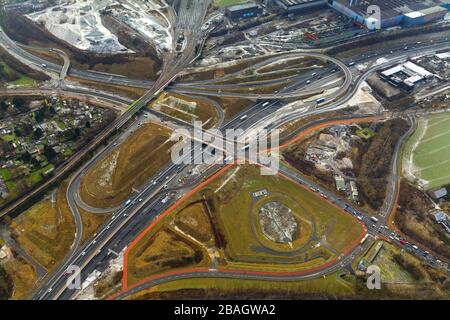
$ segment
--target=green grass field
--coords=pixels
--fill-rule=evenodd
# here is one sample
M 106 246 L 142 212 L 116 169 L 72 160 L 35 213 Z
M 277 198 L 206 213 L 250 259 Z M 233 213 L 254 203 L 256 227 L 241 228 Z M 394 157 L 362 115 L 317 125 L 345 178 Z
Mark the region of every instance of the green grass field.
M 313 193 L 284 178 L 277 176 L 262 176 L 256 166 L 243 166 L 230 178 L 235 168 L 230 170 L 222 177 L 209 185 L 205 191 L 212 204 L 214 214 L 218 217 L 217 221 L 227 243 L 226 252 L 228 257 L 235 267 L 250 268 L 299 270 L 317 266 L 336 257 L 337 253 L 341 253 L 361 235 L 362 227 L 351 217 Z M 263 203 L 275 200 L 281 201 L 291 209 L 300 229 L 291 246 L 272 242 L 263 236 L 260 230 L 257 215 L 258 209 Z M 263 189 L 267 190 L 270 195 L 255 202 L 250 194 Z
M 443 186 L 450 183 L 450 113 L 433 114 L 428 118 L 419 120 L 417 129 L 406 145 L 403 165 L 405 170 L 409 172 L 414 176 L 420 179 L 420 184 L 427 189 Z
M 376 135 L 376 134 L 372 129 L 368 128 L 364 128 L 356 132 L 357 135 L 361 138 L 368 140 Z
M 52 164 L 48 164 L 48 165 L 38 170 L 31 172 L 29 176 L 26 179 L 27 184 L 31 187 L 32 186 L 40 182 L 43 178 L 43 174 L 48 171 L 54 168 L 54 165 Z
M 18 76 L 20 78 L 16 79 L 18 80 L 10 81 L 9 84 L 21 87 L 33 87 L 37 85 L 36 81 L 30 78 L 25 75 L 19 73 L 14 70 L 5 63 L 0 61 L 0 65 L 4 68 L 3 69 L 6 73 L 7 74 L 12 77 L 14 75 Z
M 165 283 L 149 289 L 144 290 L 128 298 L 129 300 L 150 298 L 151 294 L 165 292 L 174 292 L 182 289 L 201 290 L 202 295 L 209 294 L 213 297 L 219 291 L 226 296 L 238 296 L 244 294 L 258 293 L 262 295 L 273 295 L 276 291 L 280 296 L 299 295 L 311 295 L 323 297 L 353 297 L 355 293 L 355 281 L 354 277 L 340 271 L 329 275 L 323 278 L 319 278 L 310 280 L 289 282 L 287 281 L 270 281 L 252 280 L 232 279 L 200 278 L 180 280 Z
M 11 171 L 7 168 L 1 168 L 0 171 L 0 177 L 5 181 L 7 181 L 11 179 L 12 175 Z
M 218 6 L 219 7 L 226 7 L 239 4 L 246 2 L 246 0 L 214 0 L 214 4 Z
M 202 205 L 194 206 L 204 195 L 211 211 L 212 221 L 222 239 L 222 246 L 219 250 L 221 258 L 219 264 L 223 268 L 246 270 L 283 271 L 299 271 L 319 267 L 336 258 L 354 244 L 363 231 L 362 226 L 352 217 L 310 191 L 281 176 L 262 176 L 259 167 L 247 165 L 233 167 L 190 196 L 139 241 L 128 253 L 128 280 L 130 284 L 156 272 L 149 257 L 165 255 L 169 251 L 169 247 L 156 244 L 152 239 L 161 235 L 161 231 L 172 227 L 170 220 L 182 212 L 185 220 L 190 218 L 196 220 L 197 230 L 210 234 L 204 222 L 200 224 L 198 217 L 194 215 L 199 210 L 204 214 Z M 291 243 L 276 243 L 265 237 L 259 226 L 258 212 L 261 205 L 274 200 L 281 202 L 290 208 L 299 228 Z M 268 191 L 267 196 L 256 199 L 251 194 L 263 189 Z M 177 263 L 170 263 L 172 269 L 187 266 Z M 187 233 L 194 234 L 185 228 Z M 172 242 L 158 241 L 167 244 Z

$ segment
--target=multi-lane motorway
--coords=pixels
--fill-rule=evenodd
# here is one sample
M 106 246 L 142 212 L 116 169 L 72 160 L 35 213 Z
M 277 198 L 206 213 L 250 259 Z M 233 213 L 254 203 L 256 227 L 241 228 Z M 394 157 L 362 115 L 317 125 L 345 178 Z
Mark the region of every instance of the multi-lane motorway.
M 321 268 L 299 272 L 277 273 L 278 272 L 270 273 L 233 270 L 217 268 L 218 269 L 192 269 L 184 271 L 165 273 L 148 279 L 148 281 L 131 286 L 114 297 L 116 299 L 122 299 L 149 287 L 162 283 L 181 279 L 201 277 L 210 277 L 244 279 L 265 280 L 282 280 L 286 281 L 301 280 L 324 276 L 348 265 L 367 248 L 370 244 L 377 236 L 385 238 L 402 247 L 421 258 L 431 265 L 435 265 L 440 263 L 436 257 L 411 243 L 407 242 L 399 235 L 391 231 L 385 223 L 387 221 L 381 219 L 377 222 L 372 221 L 371 218 L 362 213 L 356 208 L 343 199 L 330 192 L 319 185 L 298 174 L 282 164 L 280 168 L 279 173 L 316 193 L 355 217 L 365 226 L 368 238 L 364 244 L 353 247 L 351 251 L 341 256 L 331 264 L 326 265 Z M 376 116 L 369 116 L 358 118 L 350 116 L 334 119 L 325 119 L 309 123 L 300 128 L 300 132 L 306 131 L 308 128 L 315 127 L 322 123 L 336 123 L 348 121 L 362 122 L 389 119 L 392 115 L 390 112 Z
M 178 76 L 178 74 L 198 56 L 197 50 L 202 43 L 205 35 L 201 30 L 209 4 L 208 0 L 200 0 L 196 1 L 180 1 L 175 29 L 173 31 L 174 49 L 182 37 L 184 43 L 183 48 L 184 50 L 180 52 L 174 51 L 170 52 L 164 59 L 164 65 L 160 77 L 153 83 L 151 87 L 144 95 L 116 120 L 99 135 L 96 140 L 91 143 L 78 154 L 82 155 L 94 150 L 97 146 L 114 132 L 121 129 L 124 125 L 130 121 L 132 117 L 144 107 L 170 83 Z M 73 262 L 75 254 L 80 244 L 80 231 L 82 231 L 81 221 L 77 222 L 77 235 L 71 251 L 57 271 L 47 280 L 43 290 L 39 290 L 37 294 L 38 298 L 43 298 L 42 293 L 46 294 L 50 294 L 54 285 L 60 284 L 64 289 L 65 279 L 61 281 L 64 277 L 65 269 Z M 102 230 L 110 230 L 114 221 L 121 221 L 121 225 L 132 218 L 133 214 L 128 217 L 124 222 L 116 215 L 112 222 Z M 109 240 L 114 237 L 114 233 L 108 232 L 103 233 L 99 232 L 98 236 L 106 235 L 105 240 Z M 79 212 L 77 212 L 76 206 L 71 206 L 72 212 L 76 218 L 76 223 L 79 219 Z M 21 204 L 17 203 L 4 210 L 8 212 Z M 142 194 L 153 190 L 154 185 L 143 190 Z M 87 251 L 82 251 L 79 256 L 84 259 Z M 116 225 L 114 230 L 120 230 Z M 162 188 L 159 184 L 155 188 Z M 94 240 L 96 244 L 99 240 Z

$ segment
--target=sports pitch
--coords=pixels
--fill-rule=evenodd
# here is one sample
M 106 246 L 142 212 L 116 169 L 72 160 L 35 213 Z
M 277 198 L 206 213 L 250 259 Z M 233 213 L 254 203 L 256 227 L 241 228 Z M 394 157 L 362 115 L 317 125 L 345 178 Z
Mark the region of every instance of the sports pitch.
M 426 189 L 430 189 L 450 184 L 450 112 L 437 114 L 418 120 L 418 127 L 416 131 L 409 140 L 406 146 L 403 167 L 404 173 L 412 179 L 418 179 L 420 185 Z

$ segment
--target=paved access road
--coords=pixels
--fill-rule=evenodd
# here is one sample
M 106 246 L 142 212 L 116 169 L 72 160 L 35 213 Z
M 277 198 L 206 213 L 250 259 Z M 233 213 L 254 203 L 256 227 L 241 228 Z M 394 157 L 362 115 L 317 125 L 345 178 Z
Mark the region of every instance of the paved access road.
M 102 227 L 95 238 L 91 239 L 83 246 L 76 245 L 67 260 L 37 293 L 35 297 L 39 299 L 64 298 L 70 298 L 73 292 L 66 290 L 66 281 L 65 270 L 68 265 L 76 264 L 82 267 L 82 276 L 84 280 L 95 268 L 104 266 L 110 258 L 120 251 L 150 222 L 157 218 L 163 210 L 173 203 L 173 199 L 167 199 L 167 185 L 173 184 L 175 191 L 177 178 L 184 175 L 186 168 L 182 166 L 169 165 L 145 185 L 142 189 L 132 200 L 130 204 L 119 209 L 110 221 Z M 152 83 L 151 89 L 117 121 L 111 125 L 108 132 L 103 133 L 92 147 L 91 151 L 112 132 L 120 129 L 151 99 L 176 78 L 177 74 L 197 56 L 204 42 L 205 34 L 199 32 L 209 1 L 181 1 L 174 33 L 174 42 L 183 37 L 188 40 L 183 41 L 182 50 L 178 52 L 173 52 L 166 57 L 162 75 L 156 82 Z M 306 112 L 295 110 L 291 112 L 279 111 L 283 104 L 279 96 L 270 96 L 271 101 L 263 101 L 256 104 L 222 125 L 221 129 L 232 128 L 251 129 L 264 121 L 269 123 L 268 128 L 275 128 L 290 121 L 307 116 L 341 108 L 342 103 L 349 100 L 355 93 L 359 85 L 370 73 L 376 71 L 375 67 L 354 80 L 354 70 L 346 76 L 345 85 L 341 96 L 333 99 L 319 108 L 312 103 L 308 107 Z M 391 61 L 377 68 L 381 68 L 399 61 L 415 52 L 401 53 L 402 48 L 393 52 Z M 436 50 L 445 46 L 437 42 L 433 44 L 424 44 L 422 48 L 417 48 L 416 52 L 423 52 L 424 48 Z M 285 90 L 299 90 L 305 86 L 304 79 L 298 81 Z M 13 45 L 4 37 L 4 33 L 0 32 L 0 45 L 8 46 Z M 389 55 L 386 50 L 374 53 L 373 57 Z M 352 61 L 364 61 L 370 58 L 363 55 L 357 57 Z M 28 55 L 21 53 L 11 46 L 16 54 L 22 57 Z M 133 80 L 113 78 L 120 83 Z M 211 174 L 216 168 L 212 168 L 203 175 Z M 249 117 L 244 121 L 239 118 L 244 114 Z M 104 79 L 104 75 L 97 74 L 94 76 Z M 344 65 L 344 73 L 351 69 Z M 191 182 L 202 177 L 197 175 Z M 64 73 L 59 65 L 58 72 Z M 330 76 L 326 80 L 330 80 L 335 76 Z M 342 267 L 342 261 L 336 267 Z M 93 75 L 85 75 L 87 79 Z M 244 275 L 234 274 L 238 277 Z

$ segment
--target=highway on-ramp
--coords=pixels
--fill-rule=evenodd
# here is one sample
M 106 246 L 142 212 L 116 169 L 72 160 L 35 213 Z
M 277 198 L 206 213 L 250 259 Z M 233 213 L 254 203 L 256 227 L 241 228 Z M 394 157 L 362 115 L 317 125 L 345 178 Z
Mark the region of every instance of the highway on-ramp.
M 35 295 L 36 299 L 70 298 L 73 292 L 67 288 L 64 271 L 68 265 L 76 264 L 83 267 L 82 275 L 84 279 L 97 267 L 101 266 L 130 242 L 143 227 L 156 218 L 172 201 L 162 202 L 167 196 L 164 186 L 183 173 L 184 167 L 169 165 L 154 177 L 152 183 L 145 185 L 129 206 L 120 206 L 112 219 L 102 226 L 97 236 L 83 245 L 77 239 L 67 258 L 56 273 L 52 275 Z M 185 30 L 184 37 L 189 40 L 184 41 L 182 52 L 173 52 L 167 56 L 160 78 L 153 83 L 144 83 L 152 86 L 141 99 L 134 104 L 120 117 L 99 135 L 99 137 L 68 162 L 55 179 L 48 183 L 53 183 L 75 167 L 76 163 L 86 155 L 97 148 L 99 144 L 115 132 L 121 129 L 152 99 L 171 83 L 184 68 L 191 63 L 198 54 L 198 43 L 203 44 L 204 35 L 197 30 L 204 18 L 209 1 L 182 1 L 174 34 L 174 42 L 181 37 L 181 30 Z M 339 94 L 329 98 L 326 104 L 317 107 L 311 103 L 307 112 L 295 110 L 284 113 L 278 109 L 282 108 L 282 98 L 292 98 L 296 95 L 288 95 L 295 89 L 301 89 L 304 81 L 299 81 L 279 94 L 264 96 L 272 101 L 261 101 L 223 124 L 221 128 L 238 128 L 249 129 L 266 121 L 270 128 L 276 128 L 288 122 L 307 116 L 341 108 L 342 103 L 349 100 L 354 94 L 360 85 L 369 75 L 377 70 L 402 60 L 407 54 L 399 55 L 397 50 L 398 57 L 373 68 L 355 80 L 352 70 L 337 59 L 336 64 L 340 65 L 345 75 L 344 85 L 340 89 Z M 28 53 L 18 51 L 23 49 L 19 48 L 5 36 L 4 32 L 0 32 L 0 44 L 20 57 L 34 60 L 35 66 L 45 63 Z M 115 77 L 84 71 L 80 77 L 97 81 L 105 81 L 106 76 L 112 83 L 130 85 L 134 81 L 123 77 Z M 312 185 L 307 181 L 284 169 L 283 174 L 289 175 L 299 183 Z M 60 66 L 48 64 L 48 70 L 59 71 L 61 75 L 65 73 Z M 322 272 L 328 272 L 342 266 L 343 260 Z M 6 213 L 15 209 L 23 203 L 19 202 L 7 209 Z M 445 46 L 435 43 L 434 51 Z M 244 114 L 248 115 L 248 119 L 243 121 L 239 118 Z M 232 276 L 245 278 L 246 274 L 233 274 Z M 42 189 L 37 189 L 35 195 L 49 186 L 45 184 Z M 217 274 L 226 276 L 225 271 L 217 270 Z M 371 230 L 369 225 L 369 233 L 378 232 L 377 229 Z M 387 52 L 380 51 L 380 57 Z M 259 99 L 259 95 L 249 97 Z M 71 68 L 70 73 L 78 72 Z M 138 86 L 143 86 L 144 82 L 140 82 Z M 310 277 L 318 275 L 312 272 Z M 342 200 L 332 199 L 338 203 Z M 140 197 L 146 200 L 140 202 Z M 165 281 L 173 279 L 169 277 Z
M 163 205 L 162 200 L 166 195 L 160 193 L 156 194 L 152 193 L 153 189 L 167 183 L 167 177 L 171 177 L 174 174 L 180 174 L 184 168 L 172 165 L 154 179 L 152 184 L 145 186 L 141 193 L 132 198 L 132 202 L 129 208 L 125 208 L 114 215 L 117 217 L 107 226 L 100 231 L 107 235 L 109 229 L 115 230 L 103 241 L 99 241 L 103 238 L 92 240 L 83 250 L 73 262 L 76 263 L 81 260 L 83 267 L 83 279 L 97 267 L 104 265 L 111 257 L 110 248 L 116 248 L 112 251 L 118 252 L 130 242 L 137 233 L 141 230 L 171 203 L 170 201 Z M 244 112 L 252 121 L 246 119 L 247 124 L 240 121 L 239 114 L 223 125 L 222 128 L 239 128 L 245 126 L 250 127 L 272 111 L 276 111 L 280 106 L 278 105 L 279 101 L 271 101 L 270 107 L 262 108 L 262 101 Z M 47 286 L 47 294 L 43 294 L 38 298 L 47 298 L 54 297 L 69 298 L 72 294 L 69 290 L 61 289 L 56 296 L 50 294 L 54 288 Z M 338 104 L 336 103 L 322 109 L 320 108 L 313 112 L 323 112 L 337 108 Z M 356 86 L 351 89 L 349 96 L 345 95 L 342 99 L 346 100 L 356 92 Z M 292 121 L 295 117 L 291 118 L 291 115 L 286 115 L 286 121 Z M 145 199 L 149 202 L 138 203 L 139 197 Z M 365 78 L 370 73 L 376 71 L 374 69 L 360 77 Z M 123 220 L 132 215 L 132 220 L 124 222 Z M 297 114 L 296 117 L 300 117 L 305 116 L 305 114 Z M 359 214 L 355 211 L 346 208 L 355 214 Z M 392 64 L 398 62 L 395 59 Z M 380 232 L 377 226 L 376 232 Z M 360 84 L 357 80 L 355 83 Z

